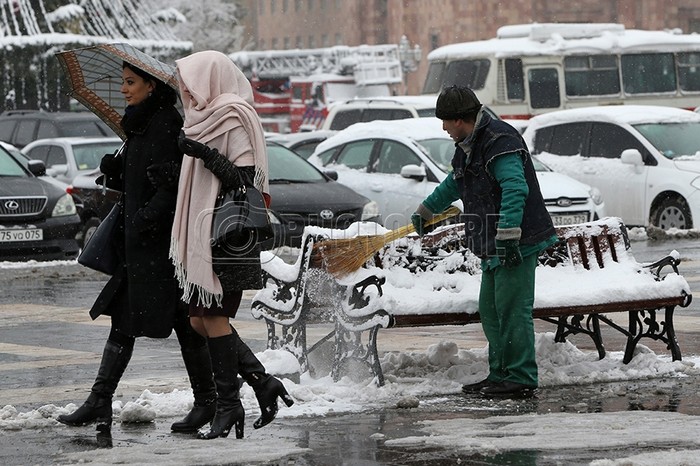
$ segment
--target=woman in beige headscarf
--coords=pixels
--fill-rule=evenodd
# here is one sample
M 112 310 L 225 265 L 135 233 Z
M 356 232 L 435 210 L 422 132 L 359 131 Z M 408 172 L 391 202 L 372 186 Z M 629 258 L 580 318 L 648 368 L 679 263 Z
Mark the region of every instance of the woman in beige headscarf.
M 213 208 L 218 194 L 239 186 L 242 180 L 261 191 L 269 204 L 267 155 L 262 125 L 252 105 L 253 93 L 249 81 L 225 54 L 205 50 L 176 61 L 185 116 L 185 120 L 179 144 L 186 156 L 182 164 L 170 252 L 185 302 L 189 303 L 190 323 L 196 331 L 207 338 L 218 393 L 216 413 L 209 432 L 200 434 L 200 438 L 226 437 L 234 424 L 237 438 L 242 438 L 245 413 L 239 398 L 238 372 L 253 388 L 261 408 L 261 417 L 253 424 L 256 429 L 272 421 L 277 413 L 277 398 L 281 397 L 289 407 L 293 402 L 280 381 L 266 373 L 264 367 L 230 325 L 229 319 L 235 317 L 244 289 L 261 289 L 260 251 L 259 244 L 241 253 L 214 249 L 210 245 Z

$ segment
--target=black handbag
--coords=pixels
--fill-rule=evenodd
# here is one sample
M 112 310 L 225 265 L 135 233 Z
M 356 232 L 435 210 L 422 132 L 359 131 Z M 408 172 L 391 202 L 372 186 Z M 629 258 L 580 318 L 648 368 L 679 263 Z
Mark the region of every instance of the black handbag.
M 97 271 L 110 275 L 114 274 L 120 262 L 118 250 L 119 246 L 118 235 L 122 210 L 122 202 L 117 202 L 99 225 L 93 234 L 84 246 L 77 260 L 80 264 Z
M 262 193 L 254 187 L 241 184 L 238 188 L 225 192 L 221 192 L 217 198 L 213 215 L 211 235 L 211 247 L 224 251 L 231 256 L 243 255 L 258 244 L 273 237 L 274 233 L 269 218 L 265 202 Z

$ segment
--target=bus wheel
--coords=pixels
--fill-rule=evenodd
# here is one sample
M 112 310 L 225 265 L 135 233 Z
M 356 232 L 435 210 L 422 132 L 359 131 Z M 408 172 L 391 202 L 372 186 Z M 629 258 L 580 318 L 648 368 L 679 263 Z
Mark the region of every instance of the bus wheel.
M 689 207 L 685 198 L 674 196 L 666 198 L 658 204 L 651 214 L 651 223 L 659 228 L 663 230 L 667 230 L 671 228 L 684 229 L 692 229 L 692 221 Z

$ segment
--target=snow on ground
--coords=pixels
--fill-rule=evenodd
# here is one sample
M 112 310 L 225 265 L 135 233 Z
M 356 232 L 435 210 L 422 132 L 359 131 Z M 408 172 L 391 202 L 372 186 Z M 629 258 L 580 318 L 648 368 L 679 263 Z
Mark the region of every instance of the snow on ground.
M 630 411 L 611 413 L 556 413 L 490 417 L 485 419 L 424 421 L 420 427 L 426 436 L 385 439 L 386 444 L 419 446 L 424 445 L 460 449 L 468 453 L 492 454 L 496 452 L 527 449 L 536 444 L 538 449 L 567 449 L 574 438 L 579 448 L 603 445 L 607 447 L 628 446 L 630 439 L 657 444 L 699 443 L 700 417 L 666 412 Z M 370 378 L 355 382 L 348 376 L 335 384 L 329 376 L 315 379 L 303 373 L 298 383 L 284 379 L 286 387 L 296 402 L 291 408 L 281 407 L 278 418 L 320 417 L 396 407 L 400 401 L 416 397 L 420 400 L 447 395 L 459 395 L 462 384 L 481 380 L 487 373 L 487 348 L 461 350 L 454 342 L 444 341 L 423 351 L 386 353 L 381 360 L 387 384 L 379 388 Z M 601 361 L 595 352 L 582 352 L 570 343 L 554 343 L 554 333 L 539 333 L 536 341 L 541 387 L 590 384 L 615 381 L 627 381 L 665 377 L 684 377 L 700 375 L 700 355 L 675 362 L 640 345 L 636 355 L 628 365 L 622 364 L 622 352 L 611 352 Z M 258 438 L 241 441 L 222 439 L 207 442 L 164 436 L 149 444 L 132 444 L 128 448 L 102 449 L 64 454 L 69 461 L 99 463 L 145 463 L 153 461 L 155 453 L 172 464 L 204 463 L 216 464 L 234 456 L 238 462 L 272 460 L 304 452 L 303 448 L 286 439 L 279 439 L 273 452 L 260 447 Z M 155 419 L 174 418 L 184 415 L 192 405 L 191 391 L 184 387 L 169 393 L 154 393 L 146 390 L 134 401 L 113 401 L 115 420 L 122 423 L 151 422 Z M 59 414 L 71 412 L 78 407 L 73 404 L 58 406 L 48 404 L 27 412 L 21 412 L 9 405 L 0 409 L 0 430 L 63 428 L 54 420 Z M 257 355 L 273 374 L 297 361 L 286 352 L 267 350 Z M 251 389 L 246 384 L 242 388 L 242 400 L 251 415 L 257 415 L 257 402 Z M 681 464 L 688 452 L 666 452 L 663 464 Z M 602 457 L 596 466 L 646 464 L 611 462 Z
M 567 450 L 574 441 L 578 448 L 604 447 L 608 449 L 629 447 L 631 438 L 640 445 L 698 445 L 697 449 L 648 453 L 611 461 L 602 454 L 591 466 L 663 465 L 698 464 L 700 417 L 671 412 L 647 411 L 623 411 L 602 413 L 575 412 L 494 416 L 481 419 L 437 419 L 424 421 L 418 426 L 425 435 L 382 439 L 388 446 L 434 446 L 487 455 L 502 452 L 536 449 Z M 346 377 L 336 383 L 328 376 L 314 379 L 307 373 L 300 376 L 298 383 L 285 377 L 284 383 L 296 402 L 291 408 L 282 407 L 278 416 L 284 418 L 320 417 L 393 408 L 407 400 L 417 399 L 428 404 L 437 397 L 460 394 L 462 384 L 481 380 L 487 374 L 487 348 L 462 350 L 454 342 L 444 341 L 422 351 L 385 353 L 381 359 L 386 384 L 379 388 L 370 378 Z M 540 386 L 546 388 L 561 386 L 589 386 L 593 384 L 700 375 L 700 355 L 673 362 L 666 355 L 657 355 L 643 345 L 638 345 L 636 355 L 628 365 L 622 364 L 622 352 L 609 352 L 604 360 L 599 360 L 595 351 L 581 351 L 570 343 L 554 343 L 554 333 L 539 333 L 536 339 Z M 272 461 L 302 453 L 306 450 L 287 438 L 275 439 L 275 449 L 265 447 L 271 439 L 247 438 L 242 441 L 219 439 L 207 442 L 165 435 L 156 437 L 151 443 L 131 443 L 128 448 L 100 449 L 62 454 L 67 461 L 112 464 L 152 463 L 156 457 L 171 464 L 220 464 L 233 458 L 240 463 Z M 191 408 L 193 400 L 188 386 L 168 393 L 156 393 L 146 390 L 136 399 L 128 401 L 114 400 L 113 407 L 116 423 L 144 423 L 181 417 Z M 57 406 L 48 404 L 23 413 L 10 404 L 0 408 L 0 431 L 63 428 L 55 419 L 58 415 L 76 410 L 76 405 Z M 290 367 L 299 367 L 296 359 L 286 352 L 267 350 L 257 355 L 272 374 L 290 374 Z M 0 268 L 31 268 L 74 263 L 74 261 L 45 262 L 0 262 Z M 245 384 L 241 389 L 242 402 L 251 416 L 260 414 L 253 391 Z M 630 230 L 631 240 L 648 240 L 647 230 L 634 228 Z

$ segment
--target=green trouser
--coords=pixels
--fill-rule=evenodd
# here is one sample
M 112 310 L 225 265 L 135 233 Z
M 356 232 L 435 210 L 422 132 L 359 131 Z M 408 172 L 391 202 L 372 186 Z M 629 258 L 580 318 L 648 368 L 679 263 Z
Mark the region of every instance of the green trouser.
M 538 381 L 534 339 L 534 325 L 532 315 L 534 298 L 535 269 L 537 262 L 537 253 L 523 258 L 523 264 L 510 269 L 500 266 L 494 269 L 483 271 L 479 299 L 479 310 L 482 327 L 489 344 L 489 372 L 488 379 L 495 382 L 508 381 L 537 387 Z

